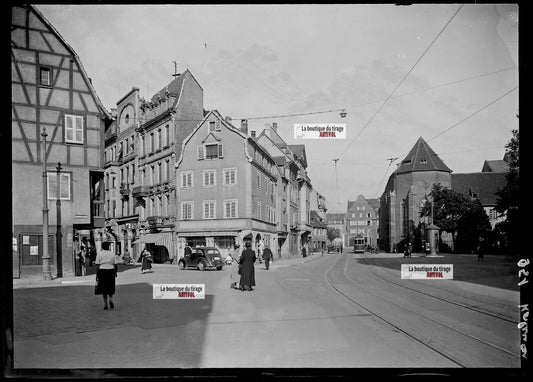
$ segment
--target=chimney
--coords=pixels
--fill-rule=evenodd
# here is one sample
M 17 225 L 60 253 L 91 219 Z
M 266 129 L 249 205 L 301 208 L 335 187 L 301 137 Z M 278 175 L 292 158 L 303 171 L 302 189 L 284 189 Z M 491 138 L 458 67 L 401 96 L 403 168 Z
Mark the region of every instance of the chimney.
M 273 122 L 271 126 L 272 130 L 276 132 L 277 132 L 277 122 Z
M 250 132 L 251 133 L 251 137 L 255 139 L 256 137 L 256 131 L 255 130 Z
M 242 119 L 241 122 L 241 129 L 240 129 L 244 134 L 248 135 L 248 121 L 246 119 Z

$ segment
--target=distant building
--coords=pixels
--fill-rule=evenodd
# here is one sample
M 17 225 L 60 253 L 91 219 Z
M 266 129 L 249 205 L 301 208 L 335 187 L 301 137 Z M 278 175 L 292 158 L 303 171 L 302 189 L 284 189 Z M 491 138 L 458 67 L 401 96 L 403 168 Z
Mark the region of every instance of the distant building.
M 327 225 L 326 220 L 319 215 L 317 211 L 313 210 L 311 212 L 311 220 L 312 232 L 310 236 L 310 245 L 309 247 L 310 251 L 323 251 L 327 250 Z
M 347 246 L 347 242 L 346 219 L 346 213 L 326 213 L 326 220 L 327 228 L 333 228 L 338 229 L 340 234 L 340 238 L 343 244 Z
M 365 199 L 364 195 L 359 195 L 355 201 L 348 201 L 346 216 L 346 226 L 347 232 L 345 245 L 353 247 L 355 238 L 364 239 L 366 244 L 372 247 L 377 247 L 379 243 L 378 242 L 379 217 L 378 213 L 379 207 L 379 199 Z
M 48 199 L 49 245 L 50 264 L 53 277 L 72 276 L 77 273 L 75 255 L 79 250 L 82 239 L 93 244 L 99 249 L 101 237 L 94 236 L 94 229 L 104 226 L 103 153 L 103 132 L 112 121 L 111 115 L 102 104 L 77 54 L 39 10 L 31 5 L 20 5 L 11 7 L 12 149 L 13 247 L 13 269 L 15 278 L 33 266 L 42 265 L 43 247 L 43 162 L 46 157 L 46 183 Z M 58 191 L 60 202 L 60 227 L 56 210 Z M 41 134 L 46 130 L 46 153 Z M 59 161 L 62 169 L 58 180 L 56 169 Z M 59 231 L 61 244 L 57 246 L 56 235 Z

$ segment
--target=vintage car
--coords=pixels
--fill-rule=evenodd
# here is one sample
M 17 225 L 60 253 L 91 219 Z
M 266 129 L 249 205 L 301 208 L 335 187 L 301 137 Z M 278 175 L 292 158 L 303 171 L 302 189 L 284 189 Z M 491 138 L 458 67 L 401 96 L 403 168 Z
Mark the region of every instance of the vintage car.
M 183 270 L 189 267 L 197 268 L 199 270 L 214 269 L 221 270 L 224 265 L 224 260 L 218 249 L 214 247 L 186 247 L 184 255 L 178 262 L 179 269 Z

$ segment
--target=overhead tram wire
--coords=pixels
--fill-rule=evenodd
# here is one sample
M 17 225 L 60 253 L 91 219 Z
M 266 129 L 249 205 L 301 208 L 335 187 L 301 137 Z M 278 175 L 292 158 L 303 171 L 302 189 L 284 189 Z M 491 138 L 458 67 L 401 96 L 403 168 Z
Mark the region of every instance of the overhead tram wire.
M 440 84 L 426 88 L 417 90 L 407 93 L 396 95 L 389 99 L 394 99 L 412 95 L 447 86 L 453 85 L 503 72 L 517 68 L 517 66 L 510 67 L 465 78 L 445 83 Z M 248 120 L 284 118 L 306 115 L 324 114 L 326 113 L 341 112 L 346 110 L 350 110 L 378 103 L 383 101 L 379 100 L 377 101 L 371 101 L 355 105 L 351 108 L 335 109 L 320 111 L 307 112 L 290 114 L 285 114 L 268 116 L 239 118 L 231 118 L 237 120 L 243 119 Z M 183 122 L 199 122 L 205 119 L 176 119 L 176 121 Z M 130 117 L 131 120 L 145 122 L 147 120 L 134 117 Z
M 448 131 L 456 127 L 465 121 L 469 119 L 479 113 L 493 104 L 500 100 L 514 91 L 518 89 L 518 85 L 512 89 L 508 91 L 504 94 L 495 99 L 488 104 L 483 107 L 475 112 L 471 114 L 455 124 L 429 139 L 428 138 L 428 142 L 442 135 Z
M 518 86 L 517 86 L 503 94 L 476 111 L 464 118 L 460 121 L 442 131 L 436 135 L 426 141 L 428 142 L 444 134 L 474 116 L 500 100 L 514 91 L 518 89 Z M 385 177 L 391 164 L 396 160 L 400 158 L 404 158 L 409 152 L 405 152 L 405 153 L 395 158 L 386 159 L 391 161 L 385 173 Z M 466 150 L 453 152 L 453 153 L 457 153 L 473 151 L 474 149 L 470 150 Z M 476 150 L 481 150 L 480 148 Z
M 350 147 L 354 142 L 370 124 L 372 121 L 382 109 L 385 105 L 392 97 L 398 88 L 402 85 L 405 80 L 437 40 L 462 8 L 465 4 L 461 4 L 451 17 L 441 30 L 424 51 L 414 64 L 405 75 L 402 79 L 377 110 L 370 119 L 365 125 L 356 135 L 345 149 L 339 156 L 340 159 L 344 154 Z

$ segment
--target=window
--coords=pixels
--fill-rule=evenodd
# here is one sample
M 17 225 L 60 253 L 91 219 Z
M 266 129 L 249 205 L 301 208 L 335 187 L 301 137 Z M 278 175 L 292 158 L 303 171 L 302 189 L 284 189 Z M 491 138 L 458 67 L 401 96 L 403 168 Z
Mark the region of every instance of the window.
M 424 164 L 428 162 L 427 161 L 425 158 L 421 158 L 423 159 L 420 159 L 420 163 Z
M 83 135 L 84 125 L 84 121 L 82 116 L 70 115 L 65 115 L 64 121 L 65 123 L 64 128 L 65 126 L 65 142 L 70 143 L 80 143 L 80 144 L 84 143 Z
M 199 160 L 203 160 L 205 155 L 204 154 L 204 147 L 202 146 L 198 146 L 197 149 L 197 159 Z
M 40 67 L 40 85 L 47 86 L 51 86 L 51 68 L 47 67 Z
M 193 173 L 192 171 L 188 171 L 186 172 L 182 172 L 180 173 L 181 183 L 181 187 L 184 188 L 189 187 L 193 187 Z
M 159 150 L 161 147 L 161 129 L 158 129 L 156 133 L 156 135 L 155 150 Z
M 131 136 L 130 141 L 131 142 L 130 145 L 130 151 L 133 152 L 134 152 L 135 147 L 134 142 L 134 136 Z
M 155 167 L 156 166 L 152 165 L 150 167 L 150 185 L 154 185 L 155 183 Z
M 135 182 L 136 171 L 135 168 L 135 163 L 133 163 L 131 169 L 132 169 L 131 182 L 133 185 Z
M 235 168 L 231 168 L 227 169 L 223 169 L 223 179 L 224 185 L 233 185 L 237 184 L 237 169 Z
M 496 220 L 498 217 L 498 212 L 494 208 L 489 211 L 489 219 L 492 220 Z
M 71 173 L 60 173 L 60 200 L 71 200 L 71 190 L 70 185 Z M 48 172 L 47 176 L 48 194 L 48 199 L 56 200 L 58 191 L 57 176 L 57 172 Z
M 371 217 L 371 213 L 367 213 L 367 218 L 370 218 Z
M 216 202 L 214 201 L 204 201 L 203 204 L 203 218 L 206 219 L 214 219 L 215 217 L 215 206 Z
M 170 145 L 170 137 L 169 132 L 170 134 L 170 128 L 168 124 L 165 127 L 165 143 L 167 146 Z
M 352 218 L 355 218 L 355 213 L 352 213 Z
M 215 124 L 215 129 L 216 131 L 220 131 L 221 129 L 221 125 L 220 121 L 217 120 Z
M 201 173 L 203 173 L 203 186 L 206 187 L 215 186 L 216 184 L 216 170 L 205 170 Z
M 359 218 L 362 218 L 363 216 L 363 214 L 361 213 L 359 213 Z
M 162 181 L 162 164 L 163 163 L 159 162 L 157 164 L 157 183 L 161 183 Z
M 237 216 L 237 200 L 224 200 L 224 218 L 236 218 Z
M 170 163 L 169 159 L 166 159 L 165 162 L 165 181 L 169 182 L 170 180 Z
M 150 153 L 154 151 L 154 133 L 152 133 L 154 132 L 150 133 L 149 144 L 149 148 L 148 152 Z
M 223 157 L 222 144 L 211 144 L 209 145 L 205 145 L 205 158 L 208 159 L 214 159 Z M 200 156 L 199 159 L 201 159 Z
M 209 124 L 209 132 L 211 132 L 215 131 L 216 126 L 216 122 L 214 121 L 210 121 Z
M 260 219 L 261 219 L 261 202 L 257 202 L 257 218 Z
M 184 220 L 188 220 L 193 219 L 193 202 L 189 201 L 190 202 L 182 202 L 180 203 L 181 207 L 181 219 Z
M 129 138 L 125 138 L 125 147 L 124 152 L 127 153 L 129 152 Z
M 146 151 L 145 136 L 142 136 L 141 139 L 141 155 L 146 155 Z
M 367 226 L 371 225 L 371 221 L 369 220 L 367 220 Z
M 257 173 L 257 186 L 258 190 L 261 190 L 261 178 L 259 173 Z

